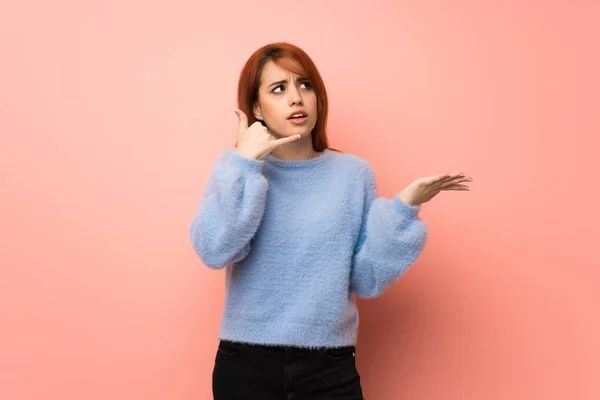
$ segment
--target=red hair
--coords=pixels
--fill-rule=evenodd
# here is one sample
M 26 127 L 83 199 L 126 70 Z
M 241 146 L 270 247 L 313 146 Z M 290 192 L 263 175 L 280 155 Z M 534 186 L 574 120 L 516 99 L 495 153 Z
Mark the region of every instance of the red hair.
M 305 51 L 294 45 L 284 42 L 277 42 L 268 44 L 258 49 L 251 55 L 242 69 L 240 75 L 237 94 L 238 108 L 248 116 L 248 127 L 257 120 L 253 112 L 253 105 L 258 99 L 258 90 L 262 71 L 267 61 L 272 61 L 278 66 L 291 72 L 308 79 L 316 93 L 317 103 L 317 120 L 312 132 L 312 144 L 315 151 L 320 152 L 329 147 L 326 131 L 328 112 L 328 99 L 324 83 L 314 63 Z

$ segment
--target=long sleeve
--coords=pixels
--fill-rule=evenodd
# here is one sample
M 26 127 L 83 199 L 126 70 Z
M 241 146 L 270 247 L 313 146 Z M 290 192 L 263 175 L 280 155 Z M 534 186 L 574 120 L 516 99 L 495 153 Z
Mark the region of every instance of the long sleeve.
M 414 263 L 422 251 L 426 242 L 428 232 L 424 223 L 418 218 L 419 206 L 410 206 L 401 201 L 397 195 L 390 199 L 381 197 L 377 198 L 374 174 L 370 166 L 365 169 L 365 185 L 363 222 L 354 253 L 350 281 L 350 291 L 361 297 L 367 298 L 379 296 Z
M 189 230 L 190 237 L 194 250 L 208 267 L 215 269 L 223 268 L 231 263 L 239 261 L 246 257 L 250 250 L 250 243 L 260 224 L 265 210 L 268 182 L 263 173 L 264 161 L 247 159 L 238 154 L 234 149 L 228 149 L 218 159 L 212 169 L 208 183 L 195 216 Z

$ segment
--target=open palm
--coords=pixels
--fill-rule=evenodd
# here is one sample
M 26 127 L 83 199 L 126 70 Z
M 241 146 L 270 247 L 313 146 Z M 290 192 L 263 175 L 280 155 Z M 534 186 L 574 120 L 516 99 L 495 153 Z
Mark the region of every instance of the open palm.
M 418 178 L 410 184 L 398 194 L 399 198 L 408 205 L 415 206 L 426 202 L 430 200 L 442 191 L 448 190 L 463 191 L 467 191 L 471 189 L 463 182 L 472 182 L 472 178 L 461 173 L 456 173 L 452 174 L 447 174 Z

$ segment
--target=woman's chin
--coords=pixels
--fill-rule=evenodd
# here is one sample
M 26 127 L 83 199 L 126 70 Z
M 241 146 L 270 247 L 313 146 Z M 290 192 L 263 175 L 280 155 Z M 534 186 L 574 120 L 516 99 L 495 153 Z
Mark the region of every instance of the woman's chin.
M 306 136 L 310 135 L 313 129 L 314 128 L 302 127 L 303 128 L 298 127 L 297 129 L 293 129 L 288 132 L 287 136 L 293 136 L 299 134 L 303 137 Z
M 283 138 L 295 136 L 299 134 L 301 135 L 301 137 L 309 136 L 311 132 L 309 130 L 308 132 L 303 130 L 296 130 L 292 132 L 286 132 L 283 134 L 282 135 L 278 134 L 271 134 L 276 138 Z
M 270 130 L 271 135 L 278 139 L 282 138 L 295 136 L 299 134 L 303 137 L 311 135 L 313 128 L 309 129 L 309 127 L 302 127 L 298 126 L 291 129 L 284 129 L 277 131 Z

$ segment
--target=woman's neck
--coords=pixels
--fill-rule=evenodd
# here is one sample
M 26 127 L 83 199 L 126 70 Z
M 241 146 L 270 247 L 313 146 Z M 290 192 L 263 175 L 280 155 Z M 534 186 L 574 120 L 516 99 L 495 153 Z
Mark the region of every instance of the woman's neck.
M 294 142 L 288 143 L 281 146 L 272 151 L 271 155 L 279 160 L 290 161 L 306 160 L 318 157 L 321 153 L 315 151 L 312 145 L 311 134 Z

